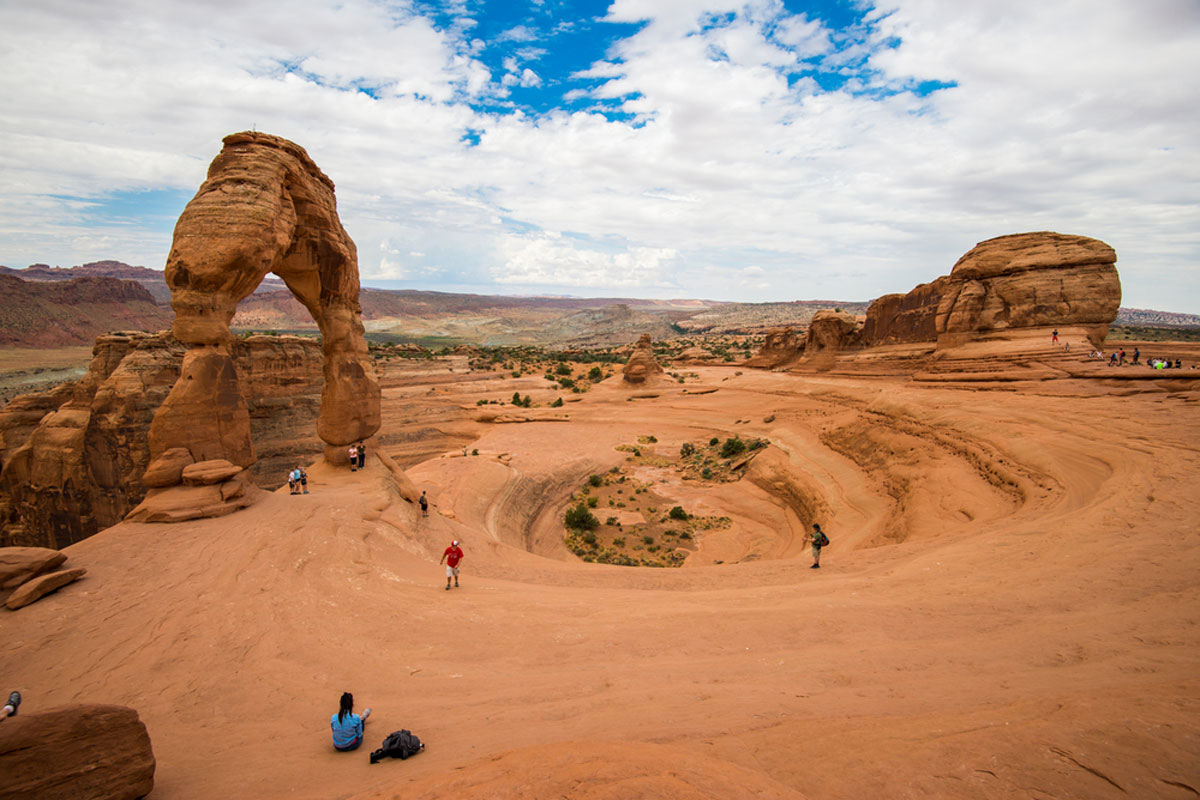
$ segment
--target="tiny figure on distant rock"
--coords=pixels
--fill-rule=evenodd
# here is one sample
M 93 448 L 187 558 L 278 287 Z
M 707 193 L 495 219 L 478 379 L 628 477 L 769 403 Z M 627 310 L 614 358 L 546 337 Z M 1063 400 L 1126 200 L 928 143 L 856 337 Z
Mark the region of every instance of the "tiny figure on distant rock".
M 448 592 L 451 588 L 451 580 L 452 578 L 456 589 L 459 585 L 458 577 L 460 572 L 459 563 L 464 557 L 463 551 L 459 546 L 459 542 L 455 540 L 446 548 L 439 563 L 446 562 L 446 568 L 447 584 L 445 588 Z
M 21 702 L 21 695 L 17 690 L 10 693 L 7 704 L 0 709 L 0 720 L 17 714 L 17 710 Z
M 303 494 L 309 493 L 307 487 L 307 475 L 305 470 L 301 466 L 297 466 L 296 470 L 298 474 L 299 487 L 301 488 Z
M 1059 339 L 1058 338 L 1058 331 L 1059 330 L 1055 329 L 1052 332 L 1052 343 L 1058 343 Z
M 293 495 L 297 494 L 297 471 L 295 469 L 288 471 L 288 479 L 289 493 Z
M 352 472 L 355 472 L 357 467 L 358 451 L 357 445 L 351 445 L 348 450 L 348 458 L 350 466 Z
M 803 542 L 811 542 L 814 562 L 810 568 L 815 569 L 820 567 L 819 562 L 822 548 L 828 545 L 829 541 L 828 537 L 821 529 L 819 523 L 813 523 L 812 527 L 813 531 L 805 535 Z
M 365 465 L 366 451 L 365 445 L 360 441 L 357 446 L 357 466 L 359 470 L 364 469 Z
M 426 492 L 423 490 L 420 497 L 418 502 L 422 513 L 422 516 L 427 517 L 428 515 L 428 500 L 426 496 Z
M 343 751 L 351 751 L 356 749 L 362 744 L 364 723 L 371 713 L 371 708 L 366 708 L 361 716 L 353 713 L 353 695 L 347 691 L 341 695 L 339 711 L 331 716 L 331 725 L 333 744 L 336 750 Z
M 1136 345 L 1133 353 L 1133 357 L 1132 364 L 1135 365 L 1139 364 L 1140 354 L 1140 350 Z

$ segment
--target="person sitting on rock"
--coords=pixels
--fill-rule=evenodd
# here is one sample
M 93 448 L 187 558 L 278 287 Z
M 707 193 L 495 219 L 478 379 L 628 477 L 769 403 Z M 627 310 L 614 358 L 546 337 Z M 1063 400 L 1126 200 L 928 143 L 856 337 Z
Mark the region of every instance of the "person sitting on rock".
M 361 716 L 353 712 L 353 695 L 347 691 L 341 695 L 339 711 L 331 717 L 331 725 L 333 744 L 337 751 L 351 751 L 356 749 L 362 744 L 364 724 L 371 713 L 371 708 L 366 708 Z
M 0 709 L 0 720 L 17 714 L 17 710 L 21 702 L 21 695 L 17 690 L 10 693 L 7 704 Z

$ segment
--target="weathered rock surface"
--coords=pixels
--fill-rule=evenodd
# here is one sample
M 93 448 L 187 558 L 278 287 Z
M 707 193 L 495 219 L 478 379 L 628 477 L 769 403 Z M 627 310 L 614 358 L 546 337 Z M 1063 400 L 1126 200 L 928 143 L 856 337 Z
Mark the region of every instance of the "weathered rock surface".
M 158 330 L 170 321 L 170 310 L 158 303 L 144 287 L 133 281 L 106 277 L 82 277 L 60 282 L 33 282 L 9 275 L 0 275 L 0 294 L 5 300 L 0 306 L 0 344 L 47 348 L 86 344 L 105 331 L 124 328 Z
M 38 547 L 0 547 L 0 601 L 6 600 L 18 587 L 37 576 L 53 570 L 66 561 L 67 556 L 56 550 Z
M 218 484 L 195 486 L 186 485 L 148 490 L 144 500 L 124 518 L 129 521 L 148 523 L 173 523 L 194 519 L 220 517 L 234 512 L 252 504 L 261 491 L 244 477 L 244 471 L 234 478 Z
M 940 347 L 957 346 L 981 336 L 1022 328 L 1079 326 L 1095 341 L 1102 340 L 1118 310 L 1121 293 L 1119 278 L 1115 266 L 1116 254 L 1108 244 L 1088 237 L 1048 232 L 1037 232 L 1002 236 L 982 242 L 959 259 L 949 275 L 921 285 L 906 294 L 884 295 L 869 306 L 861 337 L 864 346 L 937 341 Z
M 132 800 L 146 796 L 153 789 L 156 764 L 147 730 L 134 709 L 121 706 L 96 704 L 71 706 L 38 713 L 21 714 L 4 720 L 0 727 L 0 800 Z
M 644 384 L 650 379 L 663 373 L 663 370 L 655 358 L 650 334 L 643 334 L 638 340 L 630 357 L 623 370 L 623 377 L 626 382 L 634 384 Z
M 767 332 L 764 342 L 757 353 L 745 362 L 747 366 L 767 368 L 774 368 L 795 360 L 802 354 L 806 342 L 803 334 L 798 335 L 792 327 L 773 328 Z
M 873 301 L 867 310 L 861 337 L 863 343 L 868 346 L 920 342 L 934 342 L 937 337 L 936 321 L 938 308 L 944 288 L 951 280 L 947 275 L 928 283 L 919 285 L 906 294 L 891 294 L 882 296 Z
M 181 470 L 181 477 L 184 484 L 194 486 L 205 486 L 224 482 L 243 471 L 243 468 L 233 464 L 223 459 L 214 459 L 188 465 Z
M 9 596 L 5 602 L 6 607 L 11 610 L 16 610 L 33 603 L 45 596 L 77 580 L 85 575 L 87 570 L 81 567 L 39 575 L 22 584 Z
M 298 144 L 267 134 L 244 132 L 225 137 L 223 149 L 210 165 L 208 176 L 179 219 L 165 273 L 175 314 L 173 334 L 187 346 L 179 379 L 156 414 L 148 435 L 153 458 L 175 447 L 185 447 L 197 462 L 222 459 L 243 467 L 255 463 L 250 415 L 233 361 L 229 325 L 239 301 L 250 295 L 269 272 L 278 275 L 314 318 L 322 334 L 324 384 L 317 433 L 330 447 L 344 446 L 370 437 L 380 426 L 380 390 L 362 332 L 356 248 L 338 219 L 333 185 Z
M 824 309 L 815 313 L 809 329 L 803 357 L 809 359 L 835 354 L 840 351 L 859 344 L 863 318 L 841 310 Z
M 4 444 L 4 468 L 0 475 L 0 544 L 67 546 L 119 521 L 144 499 L 147 487 L 161 488 L 182 482 L 182 468 L 194 461 L 186 447 L 169 448 L 151 463 L 147 434 L 153 416 L 179 375 L 184 349 L 170 334 L 120 333 L 98 337 L 88 374 L 79 380 L 40 394 L 17 397 L 0 414 L 0 437 Z M 315 431 L 322 377 L 322 356 L 315 340 L 297 337 L 254 336 L 232 341 L 233 363 L 248 406 L 251 435 L 263 455 L 250 471 L 264 485 L 274 487 L 284 483 L 286 471 L 300 461 L 311 460 L 321 450 Z

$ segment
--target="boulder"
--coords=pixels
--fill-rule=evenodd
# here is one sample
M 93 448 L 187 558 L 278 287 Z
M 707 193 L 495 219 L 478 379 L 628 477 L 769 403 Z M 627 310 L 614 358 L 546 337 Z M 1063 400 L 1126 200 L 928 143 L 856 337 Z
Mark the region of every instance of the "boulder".
M 805 339 L 803 334 L 799 335 L 790 327 L 769 329 L 763 343 L 757 353 L 745 362 L 746 366 L 766 368 L 773 368 L 781 366 L 799 358 L 804 349 Z
M 22 713 L 4 720 L 0 730 L 0 800 L 135 800 L 149 794 L 153 788 L 156 764 L 147 730 L 135 710 L 120 705 L 72 705 L 39 713 Z
M 162 489 L 152 489 L 147 492 L 145 499 L 129 512 L 125 519 L 132 522 L 153 523 L 170 523 L 196 519 L 224 516 L 251 505 L 263 492 L 247 480 L 242 473 L 232 479 L 221 483 L 199 486 L 184 485 Z
M 1062 326 L 1084 326 L 1095 341 L 1103 339 L 1119 308 L 1121 295 L 1120 282 L 1115 266 L 1116 254 L 1108 244 L 1087 237 L 1047 232 L 1006 235 L 981 242 L 957 261 L 943 290 L 936 314 L 935 324 L 940 347 L 960 344 L 981 334 L 1018 328 Z
M 35 577 L 55 569 L 67 559 L 66 555 L 56 550 L 38 547 L 0 547 L 0 600 L 4 600 L 20 586 Z
M 806 360 L 835 354 L 845 349 L 858 345 L 860 339 L 859 334 L 864 323 L 862 318 L 841 310 L 823 309 L 815 313 L 810 325 L 803 355 Z
M 74 568 L 40 575 L 23 584 L 8 597 L 5 603 L 10 610 L 16 610 L 32 603 L 72 582 L 77 580 L 86 574 L 86 568 Z
M 183 484 L 191 486 L 204 486 L 221 483 L 242 472 L 243 468 L 223 459 L 214 459 L 190 464 L 182 469 L 181 474 Z
M 183 469 L 195 462 L 187 448 L 177 447 L 166 450 L 147 467 L 142 479 L 142 484 L 148 488 L 158 488 L 177 485 L 183 481 Z
M 645 384 L 647 380 L 662 374 L 663 370 L 655 358 L 650 334 L 643 334 L 636 343 L 628 361 L 623 370 L 623 376 L 625 381 L 632 384 Z
M 152 458 L 176 447 L 186 447 L 197 462 L 223 459 L 237 466 L 250 466 L 256 459 L 250 436 L 250 416 L 233 358 L 229 324 L 238 303 L 253 292 L 269 272 L 278 275 L 319 324 L 323 355 L 323 388 L 317 433 L 328 446 L 344 446 L 370 437 L 380 427 L 380 390 L 363 334 L 356 249 L 338 217 L 333 185 L 302 148 L 285 139 L 251 131 L 226 136 L 223 149 L 210 166 L 207 178 L 179 218 L 165 272 L 175 316 L 172 332 L 187 348 L 179 378 L 156 413 L 148 435 Z

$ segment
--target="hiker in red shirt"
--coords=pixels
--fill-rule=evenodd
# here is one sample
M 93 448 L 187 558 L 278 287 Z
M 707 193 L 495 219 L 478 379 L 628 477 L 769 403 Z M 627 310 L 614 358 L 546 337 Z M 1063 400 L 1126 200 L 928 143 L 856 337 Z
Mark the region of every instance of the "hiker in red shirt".
M 445 562 L 446 564 L 447 585 L 445 587 L 447 591 L 451 589 L 451 578 L 453 578 L 455 588 L 459 587 L 458 577 L 460 569 L 458 565 L 464 557 L 463 551 L 459 546 L 459 542 L 455 539 L 451 544 L 444 552 L 440 563 Z

